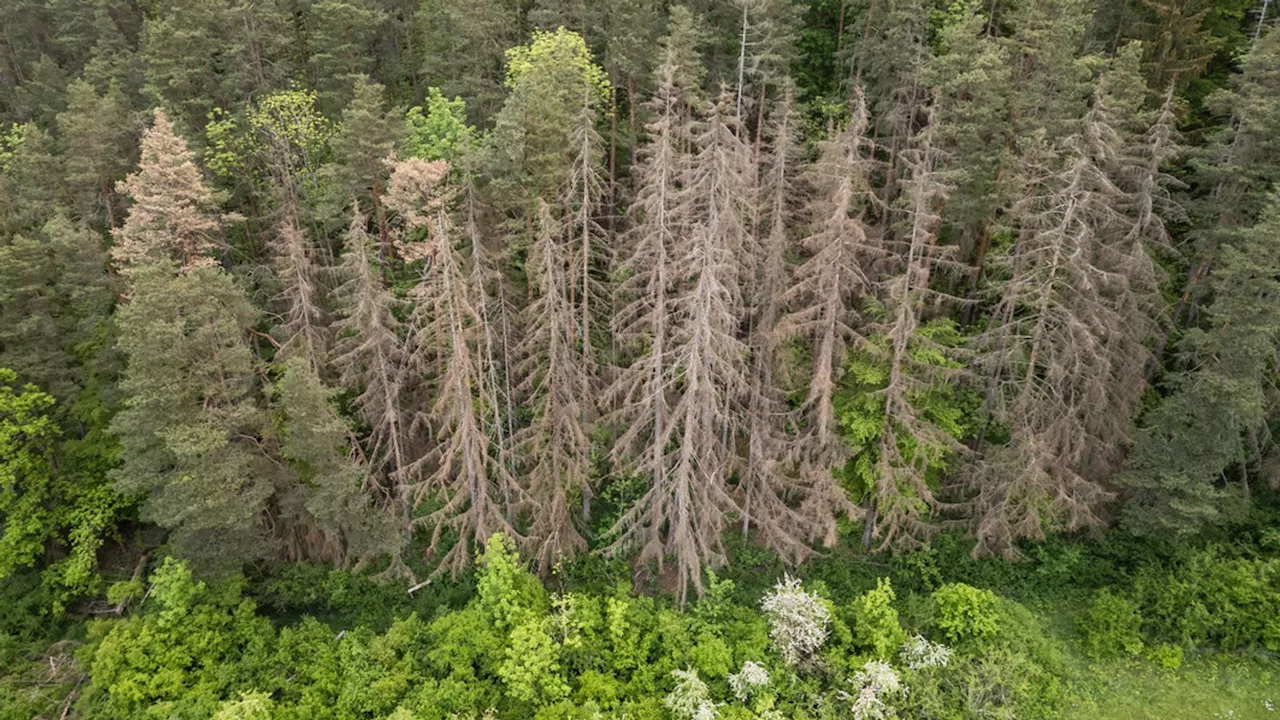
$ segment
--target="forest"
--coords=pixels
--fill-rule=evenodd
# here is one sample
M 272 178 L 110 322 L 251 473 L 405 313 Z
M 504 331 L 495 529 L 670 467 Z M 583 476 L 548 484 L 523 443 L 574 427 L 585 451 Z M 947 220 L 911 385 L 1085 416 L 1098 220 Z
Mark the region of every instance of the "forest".
M 1267 0 L 320 0 L 0 0 L 0 719 L 333 720 L 851 720 L 995 718 L 1270 718 L 1280 703 L 1280 441 L 1280 142 L 1280 4 Z

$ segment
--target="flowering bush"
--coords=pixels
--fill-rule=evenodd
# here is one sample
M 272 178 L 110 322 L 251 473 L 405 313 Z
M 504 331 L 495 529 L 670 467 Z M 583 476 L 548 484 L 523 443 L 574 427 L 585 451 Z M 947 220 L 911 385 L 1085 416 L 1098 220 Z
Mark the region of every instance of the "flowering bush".
M 752 661 L 745 661 L 740 672 L 729 676 L 728 681 L 732 691 L 738 700 L 745 703 L 754 690 L 765 686 L 769 683 L 770 677 L 768 671 L 762 666 Z
M 716 704 L 711 700 L 709 688 L 699 677 L 696 670 L 690 668 L 685 670 L 675 670 L 671 673 L 676 679 L 676 687 L 665 697 L 665 704 L 677 720 L 712 720 L 717 716 Z
M 915 635 L 909 639 L 900 647 L 900 659 L 910 670 L 918 670 L 939 667 L 947 667 L 953 654 L 951 649 L 939 643 L 933 643 L 919 635 Z
M 855 674 L 851 681 L 857 690 L 854 694 L 842 693 L 842 697 L 850 702 L 852 715 L 855 720 L 885 720 L 896 716 L 896 709 L 889 704 L 889 700 L 906 694 L 907 690 L 894 669 L 884 661 L 871 661 Z
M 770 639 L 785 662 L 794 666 L 821 648 L 829 635 L 830 609 L 816 593 L 808 593 L 803 590 L 798 579 L 786 575 L 763 599 L 761 605 L 768 621 Z

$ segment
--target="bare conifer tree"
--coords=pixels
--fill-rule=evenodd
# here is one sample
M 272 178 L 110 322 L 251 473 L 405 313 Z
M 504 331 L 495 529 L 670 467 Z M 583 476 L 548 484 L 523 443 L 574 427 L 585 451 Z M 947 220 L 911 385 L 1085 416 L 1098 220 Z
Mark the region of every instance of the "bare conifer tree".
M 340 372 L 340 386 L 356 395 L 354 403 L 360 418 L 369 428 L 367 456 L 375 469 L 385 470 L 387 478 L 392 479 L 392 486 L 384 488 L 392 498 L 398 498 L 393 481 L 409 460 L 404 446 L 406 426 L 401 399 L 400 367 L 404 349 L 399 335 L 400 323 L 394 312 L 394 299 L 382 283 L 377 262 L 378 248 L 366 229 L 367 219 L 356 206 L 345 240 L 345 249 L 338 272 L 343 281 L 332 293 L 339 318 L 334 326 L 337 334 L 332 364 Z
M 1107 234 L 1119 220 L 1114 210 L 1122 195 L 1095 160 L 1110 153 L 1115 132 L 1105 124 L 1100 106 L 1084 120 L 1084 131 L 1071 139 L 1072 152 L 1061 170 L 1057 154 L 1046 148 L 1029 152 L 1025 199 L 1015 209 L 1021 232 L 1009 252 L 999 260 L 1004 276 L 992 284 L 999 296 L 991 328 L 978 339 L 978 366 L 990 380 L 989 401 L 994 418 L 1010 428 L 1010 442 L 990 449 L 973 470 L 978 492 L 977 552 L 1014 553 L 1013 542 L 1020 538 L 1037 538 L 1053 527 L 1075 528 L 1099 522 L 1097 509 L 1112 496 L 1100 483 L 1099 471 L 1109 443 L 1116 442 L 1111 396 L 1116 361 L 1106 338 L 1123 324 L 1110 293 L 1125 280 L 1105 264 Z
M 613 318 L 613 332 L 621 351 L 629 355 L 630 363 L 618 371 L 608 394 L 617 408 L 612 418 L 622 430 L 613 447 L 614 462 L 624 470 L 651 475 L 651 488 L 664 487 L 667 473 L 666 447 L 670 439 L 670 407 L 668 400 L 671 370 L 671 307 L 675 268 L 673 245 L 685 219 L 677 217 L 678 184 L 687 169 L 688 157 L 681 152 L 692 141 L 671 55 L 660 70 L 660 85 L 649 107 L 656 117 L 648 127 L 651 137 L 637 172 L 637 196 L 632 207 L 636 223 L 629 236 L 629 254 L 621 270 L 625 274 L 617 291 L 625 301 Z M 659 526 L 650 526 L 643 556 L 660 558 L 663 552 Z
M 569 558 L 586 550 L 586 544 L 575 526 L 569 505 L 570 493 L 587 493 L 591 441 L 583 425 L 585 388 L 590 387 L 589 368 L 585 366 L 573 340 L 575 315 L 569 296 L 574 268 L 570 264 L 561 226 L 551 215 L 551 208 L 544 202 L 540 207 L 535 245 L 530 249 L 530 276 L 535 288 L 533 301 L 527 307 L 524 324 L 526 332 L 518 353 L 517 376 L 524 378 L 518 387 L 533 415 L 531 423 L 517 432 L 515 448 L 522 459 L 524 483 L 538 507 L 530 533 L 538 544 L 537 560 L 540 570 L 547 572 L 560 557 Z
M 498 400 L 484 373 L 482 358 L 477 352 L 477 331 L 482 332 L 478 314 L 453 237 L 453 230 L 443 201 L 435 206 L 431 234 L 431 262 L 412 294 L 416 305 L 408 347 L 410 363 L 419 367 L 431 364 L 428 355 L 439 354 L 442 373 L 435 381 L 438 389 L 425 418 L 415 424 L 415 428 L 428 427 L 433 435 L 425 453 L 406 468 L 409 498 L 415 507 L 435 497 L 442 504 L 428 515 L 415 519 L 415 523 L 433 528 L 427 555 L 436 555 L 447 530 L 455 536 L 453 544 L 443 555 L 435 573 L 456 573 L 470 564 L 474 551 L 492 535 L 500 532 L 527 543 L 508 517 L 506 497 L 520 498 L 520 490 L 509 470 L 496 455 L 485 419 Z
M 746 453 L 740 468 L 736 500 L 742 511 L 742 531 L 745 538 L 754 530 L 760 543 L 771 548 L 792 562 L 799 562 L 813 553 L 808 544 L 814 525 L 787 502 L 802 495 L 785 462 L 788 440 L 784 425 L 789 410 L 778 386 L 780 340 L 778 329 L 781 296 L 786 288 L 789 267 L 787 256 L 792 244 L 790 227 L 794 224 L 798 199 L 795 176 L 799 163 L 798 131 L 800 119 L 794 105 L 794 95 L 790 80 L 783 82 L 783 92 L 764 131 L 769 140 L 761 196 L 764 218 L 757 231 L 749 236 L 753 287 L 748 344 L 751 356 L 751 383 L 747 405 Z
M 824 543 L 829 546 L 837 540 L 833 513 L 846 512 L 852 519 L 858 513 L 832 475 L 832 470 L 846 459 L 849 449 L 837 426 L 833 401 L 850 342 L 861 342 L 859 303 L 863 295 L 872 291 L 873 264 L 884 256 L 879 238 L 870 232 L 864 218 L 874 197 L 870 182 L 870 141 L 864 136 L 868 125 L 865 103 L 857 92 L 853 115 L 848 125 L 821 144 L 820 157 L 808 175 L 814 190 L 806 211 L 813 226 L 803 245 L 808 258 L 795 270 L 790 287 L 781 295 L 787 310 L 779 322 L 779 336 L 811 342 L 812 370 L 806 395 L 798 414 L 803 434 L 796 445 L 800 471 L 809 491 L 804 510 L 812 522 L 819 524 Z

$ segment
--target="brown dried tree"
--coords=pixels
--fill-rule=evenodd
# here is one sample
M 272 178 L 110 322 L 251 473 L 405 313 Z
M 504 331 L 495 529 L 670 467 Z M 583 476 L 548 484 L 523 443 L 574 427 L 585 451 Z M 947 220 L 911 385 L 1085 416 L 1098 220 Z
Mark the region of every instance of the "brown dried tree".
M 585 390 L 592 385 L 591 372 L 574 343 L 576 317 L 570 298 L 573 271 L 562 227 L 552 216 L 549 204 L 540 204 L 537 232 L 528 263 L 534 298 L 526 309 L 524 319 L 525 337 L 518 351 L 517 375 L 523 378 L 517 388 L 533 416 L 531 423 L 516 432 L 514 447 L 521 460 L 523 480 L 537 506 L 530 532 L 537 544 L 537 563 L 544 574 L 561 558 L 570 558 L 586 550 L 586 542 L 575 527 L 569 502 L 572 493 L 588 493 L 591 442 L 583 423 Z
M 1072 138 L 1065 162 L 1047 146 L 1029 152 L 1023 201 L 1013 208 L 1019 223 L 1019 237 L 999 262 L 1004 276 L 991 284 L 998 297 L 990 329 L 979 337 L 977 367 L 989 377 L 989 405 L 994 419 L 1009 427 L 1009 443 L 989 449 L 971 473 L 977 488 L 977 552 L 1016 553 L 1012 545 L 1019 538 L 1038 538 L 1054 526 L 1072 529 L 1099 522 L 1098 507 L 1112 496 L 1100 482 L 1111 452 L 1110 448 L 1129 428 L 1120 429 L 1112 414 L 1118 358 L 1110 334 L 1126 329 L 1114 297 L 1126 287 L 1122 269 L 1109 263 L 1108 245 L 1121 218 L 1115 211 L 1124 197 L 1098 162 L 1114 154 L 1115 134 L 1099 101 L 1084 120 L 1082 133 Z
M 368 428 L 366 455 L 373 470 L 382 472 L 388 483 L 383 489 L 391 500 L 399 499 L 395 480 L 409 461 L 405 440 L 407 425 L 401 398 L 402 387 L 400 370 L 404 349 L 400 336 L 400 323 L 394 311 L 395 299 L 382 284 L 378 262 L 379 247 L 367 231 L 367 219 L 356 206 L 345 239 L 345 250 L 337 272 L 343 282 L 332 292 L 338 319 L 333 325 L 337 336 L 331 363 L 339 373 L 339 385 L 355 395 L 354 404 L 360 419 Z
M 807 541 L 811 539 L 815 525 L 789 503 L 803 495 L 802 487 L 794 478 L 786 462 L 788 439 L 785 426 L 790 411 L 778 385 L 781 341 L 778 331 L 781 297 L 786 288 L 789 272 L 788 253 L 792 247 L 791 227 L 795 223 L 798 198 L 795 175 L 799 166 L 798 132 L 800 119 L 794 105 L 794 96 L 790 82 L 783 82 L 783 93 L 769 117 L 764 133 L 768 138 L 760 200 L 764 216 L 756 231 L 749 236 L 748 275 L 752 280 L 750 329 L 747 340 L 751 358 L 751 380 L 747 402 L 746 450 L 739 472 L 736 500 L 741 509 L 743 537 L 755 531 L 757 540 L 793 563 L 801 561 L 813 552 Z
M 819 160 L 809 169 L 808 181 L 814 188 L 805 209 L 812 228 L 802 244 L 808 257 L 793 273 L 792 282 L 781 298 L 787 310 L 777 325 L 780 337 L 811 343 L 812 367 L 807 392 L 797 414 L 802 433 L 795 446 L 802 479 L 809 491 L 802 512 L 815 523 L 825 545 L 832 546 L 838 537 L 834 515 L 843 512 L 853 519 L 859 513 L 833 478 L 832 469 L 844 462 L 850 451 L 837 426 L 833 401 L 850 343 L 861 341 L 860 300 L 871 291 L 875 277 L 873 265 L 885 255 L 880 238 L 871 232 L 865 218 L 875 198 L 870 181 L 872 165 L 870 141 L 864 136 L 868 126 L 865 103 L 857 92 L 850 123 L 821 144 Z
M 111 249 L 112 258 L 123 271 L 155 260 L 167 258 L 176 261 L 184 273 L 195 267 L 213 265 L 212 251 L 218 247 L 219 222 L 215 214 L 216 204 L 211 193 L 205 185 L 192 153 L 162 109 L 155 109 L 153 125 L 142 134 L 138 169 L 118 184 L 117 191 L 131 200 L 127 218 L 121 227 L 114 230 L 115 246 Z
M 425 368 L 437 364 L 443 371 L 435 380 L 436 392 L 425 415 L 415 420 L 414 429 L 430 428 L 431 437 L 425 452 L 406 468 L 407 492 L 415 508 L 430 499 L 439 499 L 440 506 L 414 523 L 433 528 L 428 556 L 438 553 L 447 530 L 454 536 L 452 546 L 444 553 L 434 574 L 445 572 L 456 573 L 469 565 L 475 550 L 497 531 L 527 543 L 505 512 L 512 502 L 522 500 L 521 491 L 508 469 L 494 451 L 491 429 L 484 421 L 499 400 L 484 371 L 483 354 L 477 351 L 484 329 L 453 236 L 453 228 L 443 200 L 434 206 L 431 230 L 431 262 L 424 270 L 422 280 L 412 292 L 415 308 L 411 324 L 413 330 L 407 343 L 410 367 Z

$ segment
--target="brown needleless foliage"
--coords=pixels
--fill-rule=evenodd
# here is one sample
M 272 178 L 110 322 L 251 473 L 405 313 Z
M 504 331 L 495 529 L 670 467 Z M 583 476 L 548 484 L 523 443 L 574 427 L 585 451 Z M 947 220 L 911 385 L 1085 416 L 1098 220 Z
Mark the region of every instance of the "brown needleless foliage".
M 195 267 L 214 265 L 212 251 L 221 246 L 217 238 L 220 231 L 214 198 L 204 183 L 193 154 L 163 110 L 155 109 L 153 125 L 142 134 L 138 170 L 118 183 L 117 191 L 131 200 L 129 212 L 122 226 L 112 231 L 116 242 L 110 253 L 120 269 L 126 270 L 162 258 L 173 259 L 185 273 Z

